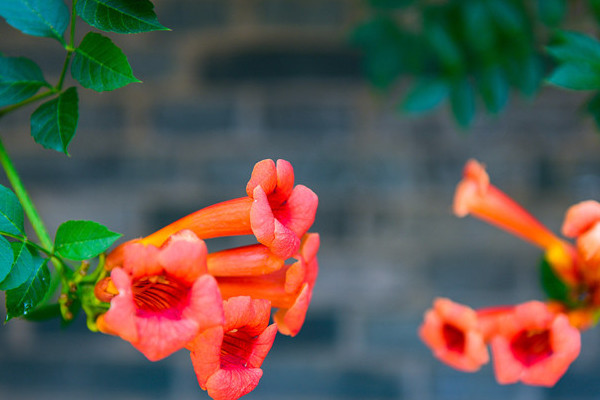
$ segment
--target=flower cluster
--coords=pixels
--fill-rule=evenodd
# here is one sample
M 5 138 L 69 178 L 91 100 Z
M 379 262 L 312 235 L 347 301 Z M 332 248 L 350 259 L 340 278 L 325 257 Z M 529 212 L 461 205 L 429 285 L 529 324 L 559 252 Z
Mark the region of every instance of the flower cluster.
M 475 310 L 447 299 L 436 299 L 433 309 L 428 311 L 419 332 L 422 339 L 439 359 L 456 368 L 465 371 L 475 371 L 489 360 L 487 345 L 491 347 L 496 378 L 502 384 L 521 382 L 533 385 L 552 386 L 559 380 L 580 352 L 580 331 L 589 328 L 595 324 L 600 313 L 600 202 L 586 201 L 571 206 L 567 211 L 562 227 L 562 234 L 573 242 L 558 237 L 514 201 L 492 184 L 483 166 L 475 160 L 469 160 L 465 167 L 462 181 L 457 186 L 453 205 L 454 213 L 460 217 L 472 215 L 527 240 L 543 250 L 542 274 L 548 298 L 546 302 L 532 301 L 521 304 Z
M 295 185 L 292 165 L 285 160 L 264 160 L 256 164 L 246 188 L 247 196 L 219 203 L 195 212 L 143 238 L 131 240 L 115 248 L 106 258 L 105 268 L 110 275 L 96 283 L 95 294 L 99 300 L 110 303 L 108 310 L 96 319 L 97 327 L 102 332 L 119 336 L 130 343 L 152 361 L 159 360 L 183 348 L 188 349 L 200 385 L 214 400 L 233 400 L 245 395 L 256 387 L 262 375 L 261 364 L 270 350 L 277 332 L 293 336 L 299 332 L 303 324 L 318 272 L 319 234 L 307 232 L 314 220 L 318 202 L 317 196 L 305 186 Z M 254 235 L 258 243 L 209 253 L 205 243 L 206 239 L 233 235 Z M 270 324 L 272 307 L 278 309 L 273 314 L 274 322 Z

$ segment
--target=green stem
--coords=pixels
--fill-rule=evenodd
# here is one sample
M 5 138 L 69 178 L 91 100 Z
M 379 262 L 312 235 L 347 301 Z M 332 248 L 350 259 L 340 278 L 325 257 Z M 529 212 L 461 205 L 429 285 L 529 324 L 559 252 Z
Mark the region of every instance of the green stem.
M 55 255 L 52 251 L 52 250 L 39 245 L 36 243 L 29 240 L 24 236 L 11 234 L 6 232 L 0 232 L 1 235 L 16 239 L 44 253 L 50 257 L 55 257 Z
M 45 248 L 53 249 L 53 243 L 43 222 L 40 217 L 13 164 L 9 157 L 1 140 L 0 141 L 0 161 L 13 188 L 17 197 L 22 205 L 26 215 L 27 215 L 40 241 Z
M 9 113 L 29 104 L 39 100 L 53 95 L 57 92 L 55 88 L 53 88 L 45 92 L 40 93 L 22 101 L 18 103 L 8 106 L 4 108 L 0 109 L 0 118 Z
M 75 15 L 75 7 L 76 1 L 73 1 L 71 12 L 70 22 L 71 26 L 69 40 L 68 44 L 65 46 L 67 53 L 60 76 L 57 84 L 54 88 L 58 91 L 61 91 L 63 86 L 67 70 L 74 52 L 75 51 L 74 47 L 75 29 L 76 24 Z

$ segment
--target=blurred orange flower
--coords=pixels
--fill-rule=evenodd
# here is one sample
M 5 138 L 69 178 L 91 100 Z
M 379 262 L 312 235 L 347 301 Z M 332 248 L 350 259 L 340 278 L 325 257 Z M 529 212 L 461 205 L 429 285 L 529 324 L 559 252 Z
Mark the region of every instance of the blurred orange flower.
M 514 383 L 520 381 L 529 385 L 553 386 L 563 375 L 571 364 L 579 355 L 581 343 L 579 330 L 569 324 L 569 318 L 564 314 L 556 314 L 550 311 L 547 305 L 538 301 L 531 301 L 516 306 L 502 317 L 502 321 L 498 325 L 498 332 L 491 340 L 495 372 L 498 382 L 502 384 Z
M 433 309 L 428 310 L 425 315 L 425 319 L 419 330 L 420 337 L 431 349 L 436 357 L 447 364 L 457 369 L 468 372 L 474 372 L 489 361 L 489 355 L 487 350 L 484 336 L 475 311 L 469 307 L 454 302 L 445 298 L 439 298 L 434 301 Z

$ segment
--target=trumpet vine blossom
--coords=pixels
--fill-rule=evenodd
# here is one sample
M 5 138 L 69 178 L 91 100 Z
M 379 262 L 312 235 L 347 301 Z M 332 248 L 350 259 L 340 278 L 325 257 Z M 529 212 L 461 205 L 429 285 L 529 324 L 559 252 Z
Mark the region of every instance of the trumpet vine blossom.
M 109 310 L 98 318 L 97 325 L 101 332 L 117 335 L 128 341 L 149 359 L 153 361 L 161 359 L 182 348 L 197 335 L 206 329 L 223 324 L 222 300 L 215 279 L 206 272 L 206 245 L 190 231 L 182 231 L 170 237 L 161 247 L 132 242 L 123 248 L 123 263 L 112 269 L 111 276 L 99 284 L 96 291 L 98 298 L 111 301 Z
M 246 296 L 237 296 L 224 301 L 225 321 L 223 325 L 209 329 L 199 335 L 187 346 L 191 352 L 191 359 L 200 385 L 214 400 L 234 400 L 252 391 L 257 385 L 264 372 L 259 368 L 272 346 L 277 330 L 275 324 L 269 325 L 270 313 L 270 304 L 268 300 L 256 300 Z
M 110 302 L 109 310 L 96 319 L 97 328 L 103 332 L 117 335 L 130 342 L 150 360 L 158 360 L 184 347 L 190 349 L 192 362 L 200 385 L 214 400 L 234 400 L 253 390 L 262 376 L 261 364 L 271 348 L 276 332 L 294 336 L 299 332 L 304 322 L 318 272 L 319 234 L 307 232 L 314 221 L 318 202 L 317 196 L 305 186 L 295 185 L 292 165 L 286 161 L 263 160 L 255 165 L 246 189 L 247 196 L 222 202 L 199 210 L 145 237 L 131 240 L 120 245 L 107 255 L 105 267 L 111 276 L 96 283 L 95 295 L 101 301 Z M 258 243 L 208 253 L 205 241 L 217 236 L 254 235 Z M 271 325 L 271 307 L 277 308 Z

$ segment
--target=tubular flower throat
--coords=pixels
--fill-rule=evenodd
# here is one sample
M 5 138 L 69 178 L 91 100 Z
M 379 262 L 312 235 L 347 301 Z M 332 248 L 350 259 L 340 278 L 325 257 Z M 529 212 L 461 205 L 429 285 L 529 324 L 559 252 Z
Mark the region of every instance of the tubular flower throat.
M 420 337 L 431 349 L 436 357 L 447 364 L 457 369 L 468 372 L 474 372 L 489 361 L 489 355 L 485 344 L 484 337 L 476 312 L 470 308 L 445 298 L 437 298 L 434 303 L 434 307 L 426 312 L 424 321 L 419 330 Z
M 513 200 L 489 182 L 489 177 L 483 165 L 474 160 L 469 160 L 464 167 L 463 178 L 456 188 L 453 205 L 455 215 L 462 217 L 470 214 L 485 221 L 520 237 L 544 249 L 546 258 L 556 272 L 568 283 L 574 284 L 579 281 L 576 252 L 573 246 L 555 235 L 534 217 Z
M 191 360 L 200 385 L 214 400 L 235 400 L 253 390 L 257 385 L 263 373 L 260 367 L 273 343 L 277 330 L 274 324 L 269 325 L 270 313 L 270 303 L 266 300 L 254 300 L 247 296 L 237 296 L 223 302 L 225 314 L 225 325 L 209 329 L 196 337 L 187 347 L 191 352 Z
M 203 241 L 199 239 L 190 231 L 182 231 L 170 237 L 161 247 L 132 242 L 123 247 L 123 259 L 122 264 L 112 269 L 110 278 L 106 278 L 97 284 L 95 292 L 99 300 L 110 301 L 110 309 L 98 318 L 97 323 L 99 330 L 105 333 L 117 335 L 128 341 L 148 358 L 153 361 L 161 359 L 182 348 L 200 332 L 223 323 L 222 300 L 215 279 L 206 273 L 206 247 Z
M 501 323 L 498 324 L 499 330 L 491 340 L 491 345 L 494 358 L 494 368 L 498 382 L 502 384 L 514 383 L 520 381 L 529 385 L 553 386 L 565 373 L 569 366 L 579 355 L 581 343 L 579 330 L 570 325 L 568 317 L 564 314 L 554 314 L 544 303 L 537 301 L 531 301 L 514 307 L 513 311 L 501 317 Z

